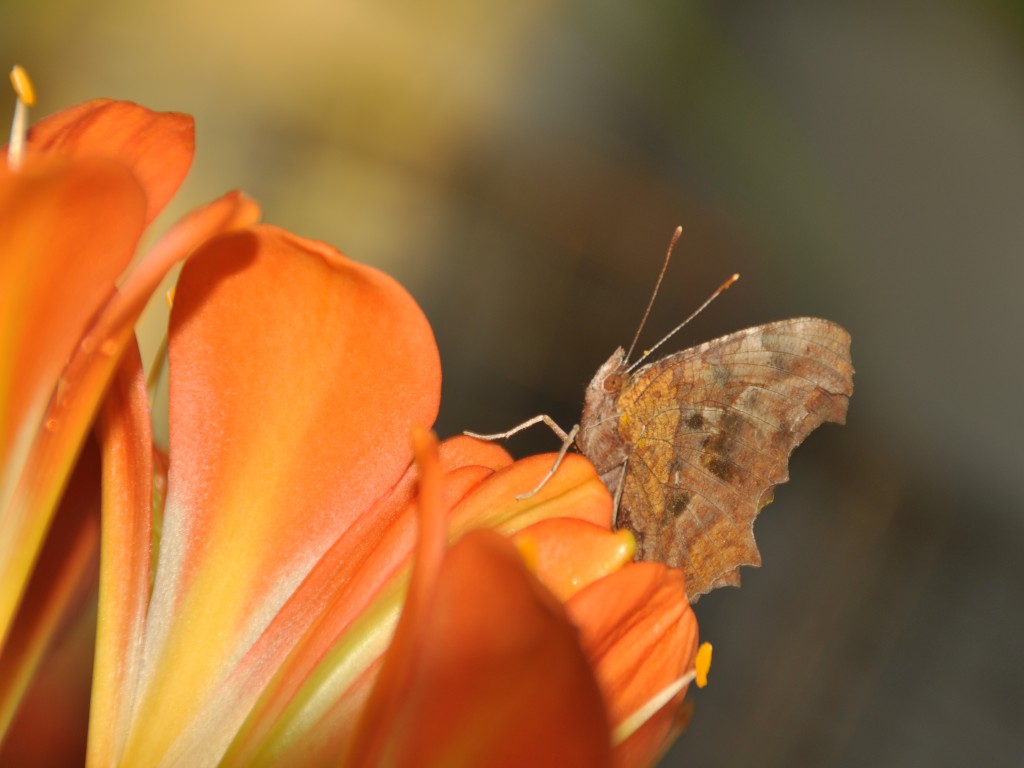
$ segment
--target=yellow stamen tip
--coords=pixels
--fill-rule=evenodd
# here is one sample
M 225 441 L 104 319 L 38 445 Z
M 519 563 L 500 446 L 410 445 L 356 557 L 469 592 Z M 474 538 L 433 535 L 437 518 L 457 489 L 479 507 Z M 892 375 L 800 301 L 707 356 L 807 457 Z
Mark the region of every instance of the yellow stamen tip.
M 165 299 L 167 307 L 169 310 L 173 309 L 174 302 L 176 291 L 176 286 L 172 286 L 165 294 Z
M 712 657 L 712 647 L 710 643 L 704 641 L 698 649 L 695 660 L 695 671 L 696 675 L 695 680 L 698 688 L 702 688 L 706 686 L 708 681 L 707 677 L 710 669 Z
M 635 537 L 629 529 L 625 528 L 620 528 L 612 534 L 616 537 L 618 545 L 615 551 L 616 557 L 613 564 L 613 568 L 617 569 L 634 560 L 637 547 L 637 543 Z
M 19 65 L 15 65 L 12 69 L 10 75 L 10 80 L 14 90 L 19 99 L 27 106 L 33 106 L 36 100 L 35 91 L 32 82 L 24 68 Z

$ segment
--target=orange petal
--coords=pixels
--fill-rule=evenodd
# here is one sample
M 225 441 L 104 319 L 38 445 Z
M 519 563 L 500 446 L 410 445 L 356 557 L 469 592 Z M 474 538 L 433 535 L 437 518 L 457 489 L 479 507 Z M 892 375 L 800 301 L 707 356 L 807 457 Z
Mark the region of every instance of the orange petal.
M 381 670 L 361 718 L 351 756 L 353 764 L 379 765 L 382 750 L 388 735 L 388 728 L 402 707 L 402 701 L 415 675 L 424 627 L 429 626 L 442 563 L 445 556 L 447 509 L 444 502 L 443 477 L 438 459 L 436 438 L 418 429 L 413 432 L 414 453 L 418 470 L 418 486 L 419 530 L 411 579 L 402 610 L 402 614 Z
M 145 191 L 147 203 L 145 221 L 147 226 L 172 197 L 187 174 L 194 152 L 194 120 L 186 114 L 155 112 L 130 102 L 101 99 L 87 102 L 61 111 L 37 123 L 29 132 L 27 143 L 28 158 L 47 156 L 83 158 L 107 157 L 115 158 L 132 170 Z
M 61 426 L 52 420 L 43 429 L 44 414 L 52 395 L 58 404 L 73 393 L 66 386 L 53 390 L 89 319 L 112 293 L 115 279 L 129 262 L 142 231 L 144 200 L 137 183 L 124 168 L 107 162 L 50 165 L 16 174 L 0 173 L 0 419 L 0 583 L 0 639 L 3 636 L 73 460 L 74 452 L 45 487 L 33 480 L 33 490 L 47 497 L 48 504 L 25 505 L 16 498 L 18 484 L 23 482 L 35 441 Z M 83 426 L 74 443 L 76 452 L 86 430 Z
M 373 677 L 366 672 L 375 668 L 390 640 L 404 595 L 410 557 L 416 540 L 416 473 L 411 469 L 389 496 L 360 518 L 359 526 L 343 535 L 323 557 L 220 690 L 234 700 L 256 681 L 252 669 L 277 668 L 273 680 L 266 685 L 222 765 L 250 765 L 257 754 L 273 752 L 281 762 L 293 762 L 308 751 L 310 741 L 320 744 L 324 754 L 339 754 L 352 737 L 361 703 Z M 452 446 L 450 440 L 440 446 L 439 457 L 444 477 L 444 509 L 448 509 L 493 472 L 481 465 L 459 466 L 460 461 L 512 461 L 484 444 Z M 310 627 L 285 661 L 280 661 L 278 634 L 285 631 L 297 636 L 306 625 Z M 288 725 L 296 711 L 303 724 Z M 204 720 L 217 718 L 208 711 Z
M 416 656 L 406 662 L 414 674 L 393 695 L 399 703 L 396 712 L 374 712 L 368 708 L 363 722 L 373 723 L 386 738 L 379 755 L 360 753 L 351 756 L 353 765 L 389 764 L 399 766 L 429 765 L 472 766 L 575 765 L 598 766 L 610 764 L 608 725 L 602 701 L 588 663 L 580 649 L 576 633 L 559 602 L 531 576 L 509 541 L 491 531 L 473 531 L 454 544 L 445 558 L 429 608 L 416 630 L 416 646 L 401 649 Z M 382 673 L 380 685 L 389 682 Z
M 96 620 L 96 595 L 94 578 L 93 589 L 67 621 L 68 626 L 60 630 L 23 701 L 8 736 L 0 746 L 0 766 L 81 766 L 85 760 L 89 702 Z M 93 578 L 96 570 L 94 561 Z
M 133 343 L 125 356 L 105 400 L 97 426 L 103 453 L 103 529 L 97 645 L 90 717 L 89 765 L 116 765 L 127 725 L 141 662 L 140 655 L 150 583 L 151 503 L 153 492 L 153 452 L 146 384 L 137 347 Z
M 443 440 L 439 447 L 441 461 L 443 466 L 448 467 L 468 466 L 472 465 L 488 467 L 493 470 L 502 469 L 512 464 L 513 460 L 508 452 L 496 442 L 484 441 L 463 435 Z
M 248 228 L 259 220 L 261 210 L 255 201 L 238 191 L 232 191 L 186 215 L 164 234 L 148 252 L 145 258 L 129 275 L 92 331 L 96 338 L 105 339 L 115 338 L 126 329 L 134 326 L 150 298 L 172 266 L 183 260 L 204 242 L 222 234 Z
M 348 260 L 329 247 L 300 239 L 269 226 L 212 241 L 185 266 L 177 289 L 170 337 L 170 470 L 160 560 L 147 626 L 147 663 L 125 760 L 164 756 L 205 705 L 217 699 L 221 683 L 328 548 L 398 482 L 411 460 L 407 437 L 412 424 L 433 422 L 439 398 L 440 373 L 436 347 L 426 319 L 408 294 L 388 276 Z M 227 724 L 201 744 L 207 755 L 228 747 L 232 732 Z M 242 717 L 253 702 L 234 702 Z M 207 640 L 198 648 L 196 635 Z
M 17 560 L 10 568 L 12 573 L 26 571 L 31 565 L 31 541 L 41 536 L 65 480 L 123 350 L 132 339 L 132 329 L 147 300 L 171 266 L 185 257 L 203 241 L 223 232 L 247 226 L 258 218 L 259 208 L 242 194 L 231 193 L 186 216 L 161 239 L 119 292 L 112 296 L 83 338 L 79 328 L 71 344 L 81 338 L 61 376 L 61 396 L 51 402 L 45 420 L 48 428 L 26 435 L 26 455 L 22 463 L 21 473 L 0 523 L 0 532 L 10 525 L 6 520 L 22 521 L 26 545 L 12 549 Z M 93 235 L 90 229 L 69 229 L 68 237 L 79 250 L 95 247 L 105 254 L 106 234 Z M 0 582 L 0 629 L 5 605 L 16 598 L 7 596 L 17 583 L 15 577 Z M 77 200 L 69 224 L 78 221 L 78 210 L 93 211 L 89 203 Z M 4 544 L 14 538 L 0 537 L 0 565 L 4 562 Z M 53 280 L 63 286 L 68 284 L 66 271 Z M 40 384 L 38 388 L 48 398 L 50 389 Z M 88 228 L 104 219 L 94 217 Z
M 686 598 L 684 579 L 681 572 L 655 563 L 635 563 L 596 582 L 570 599 L 566 607 L 575 624 L 580 627 L 582 645 L 594 668 L 607 705 L 612 726 L 616 726 L 693 668 L 697 645 L 697 622 Z M 673 728 L 676 711 L 686 688 L 615 749 L 617 766 L 651 765 L 667 746 L 666 741 Z
M 51 651 L 55 640 L 82 609 L 84 600 L 94 592 L 98 567 L 100 524 L 100 477 L 99 456 L 94 443 L 89 442 L 69 482 L 68 489 L 55 516 L 53 528 L 40 552 L 38 567 L 33 572 L 0 661 L 0 743 L 35 676 Z M 65 694 L 71 698 L 73 691 L 67 690 Z
M 248 765 L 259 755 L 292 765 L 301 759 L 317 762 L 310 754 L 322 756 L 344 753 L 353 733 L 369 679 L 392 634 L 402 604 L 409 557 L 414 542 L 416 500 L 411 488 L 361 517 L 358 540 L 339 540 L 273 622 L 277 626 L 297 628 L 313 614 L 321 615 L 267 687 L 225 759 L 225 765 Z M 495 444 L 459 436 L 440 445 L 440 458 L 445 474 L 444 493 L 446 508 L 475 496 L 468 509 L 500 496 L 517 482 L 532 488 L 551 465 L 552 455 L 537 461 L 525 461 L 509 476 L 498 476 L 480 464 L 503 468 L 511 462 L 506 452 Z M 568 474 L 548 490 L 556 499 L 561 494 L 581 501 L 591 497 L 573 490 L 579 482 L 587 483 L 595 477 L 587 462 L 572 460 Z M 590 499 L 597 510 L 578 509 L 574 512 L 606 520 L 611 505 L 603 488 Z M 257 668 L 271 662 L 258 651 L 272 633 L 273 625 L 247 658 Z M 543 496 L 527 509 L 552 513 L 567 511 Z M 229 700 L 237 696 L 234 679 L 220 689 Z M 512 517 L 512 528 L 530 514 Z M 496 480 L 496 488 L 481 493 L 483 487 Z M 408 475 L 399 487 L 411 481 Z
M 452 538 L 474 528 L 490 528 L 508 535 L 543 519 L 569 517 L 585 520 L 608 529 L 611 522 L 612 500 L 590 462 L 580 455 L 567 454 L 557 472 L 530 498 L 519 499 L 515 496 L 532 491 L 551 468 L 555 458 L 555 454 L 543 454 L 529 457 L 499 471 L 482 483 L 452 510 Z
M 563 602 L 591 583 L 619 569 L 632 560 L 636 550 L 636 541 L 626 528 L 613 532 L 604 527 L 574 518 L 555 518 L 536 523 L 516 533 L 513 539 L 522 551 L 525 546 L 531 554 L 533 573 Z

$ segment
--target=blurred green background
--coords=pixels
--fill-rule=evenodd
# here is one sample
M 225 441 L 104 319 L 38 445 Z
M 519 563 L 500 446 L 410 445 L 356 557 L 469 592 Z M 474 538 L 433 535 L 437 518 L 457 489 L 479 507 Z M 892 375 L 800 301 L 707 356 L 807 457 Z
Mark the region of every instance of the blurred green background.
M 7 2 L 0 16 L 3 58 L 26 66 L 41 93 L 37 116 L 94 96 L 111 96 L 196 115 L 197 159 L 171 216 L 238 186 L 262 202 L 266 219 L 394 274 L 419 300 L 435 328 L 446 376 L 439 434 L 503 429 L 543 411 L 568 427 L 577 420 L 584 387 L 600 363 L 634 333 L 675 225 L 685 232 L 644 338 L 650 345 L 734 271 L 744 279 L 679 335 L 675 349 L 756 323 L 801 315 L 826 315 L 852 331 L 857 378 L 847 428 L 825 427 L 794 455 L 791 476 L 756 527 L 765 567 L 744 572 L 744 589 L 715 592 L 697 605 L 703 635 L 716 646 L 710 687 L 698 693 L 692 726 L 665 758 L 664 766 L 1011 766 L 1024 764 L 1024 522 L 1021 287 L 1024 281 L 1024 15 L 1015 1 L 917 0 L 878 3 L 525 0 L 517 3 L 291 0 L 136 2 L 129 0 Z M 555 448 L 556 439 L 539 429 L 511 445 L 515 453 Z M 143 329 L 149 351 L 160 336 L 161 300 Z

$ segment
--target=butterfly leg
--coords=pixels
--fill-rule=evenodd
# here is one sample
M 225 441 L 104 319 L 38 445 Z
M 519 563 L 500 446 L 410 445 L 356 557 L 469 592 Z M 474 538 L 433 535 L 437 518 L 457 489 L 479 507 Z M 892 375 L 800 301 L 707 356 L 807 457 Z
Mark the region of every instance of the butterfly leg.
M 621 463 L 613 466 L 601 474 L 601 480 L 613 496 L 612 523 L 613 528 L 619 527 L 617 522 L 621 499 L 624 488 L 630 456 L 627 454 Z M 637 437 L 637 445 L 647 429 L 645 425 Z
M 563 433 L 563 442 L 555 461 L 552 466 L 535 488 L 528 492 L 516 496 L 516 500 L 521 500 L 529 498 L 538 493 L 554 475 L 559 467 L 567 451 L 574 441 L 579 429 L 579 425 L 575 425 L 567 434 Z
M 526 421 L 505 432 L 492 434 L 481 434 L 468 431 L 463 431 L 465 435 L 479 439 L 490 441 L 505 439 L 510 437 L 538 423 L 544 423 L 565 443 L 567 442 L 571 444 L 572 440 L 566 432 L 549 416 L 545 414 L 541 414 Z M 572 431 L 573 439 L 578 429 L 578 425 Z M 568 448 L 563 446 L 562 455 Z
M 629 459 L 628 455 L 624 461 L 623 461 L 614 494 L 612 516 L 612 527 L 616 528 L 621 497 L 625 483 L 626 471 Z

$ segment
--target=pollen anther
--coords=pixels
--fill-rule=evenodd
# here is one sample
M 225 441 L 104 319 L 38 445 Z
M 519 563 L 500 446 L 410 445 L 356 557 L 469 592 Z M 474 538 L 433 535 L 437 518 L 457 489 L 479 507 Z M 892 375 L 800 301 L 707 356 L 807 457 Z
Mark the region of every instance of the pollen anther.
M 8 165 L 12 170 L 16 170 L 20 167 L 24 154 L 25 139 L 28 127 L 28 107 L 35 103 L 35 91 L 30 79 L 24 69 L 20 65 L 16 65 L 11 69 L 10 80 L 17 97 L 12 123 L 11 135 L 8 147 Z
M 25 69 L 19 65 L 15 65 L 12 69 L 10 75 L 10 80 L 17 96 L 28 107 L 34 106 L 36 98 L 34 87 Z
M 707 677 L 710 669 L 712 656 L 712 647 L 710 643 L 704 641 L 698 649 L 695 660 L 695 670 L 696 674 L 695 681 L 699 689 L 706 686 L 708 681 Z

